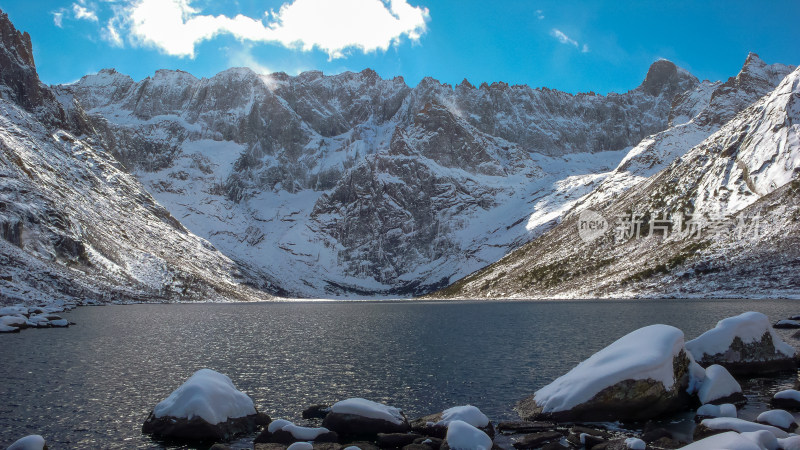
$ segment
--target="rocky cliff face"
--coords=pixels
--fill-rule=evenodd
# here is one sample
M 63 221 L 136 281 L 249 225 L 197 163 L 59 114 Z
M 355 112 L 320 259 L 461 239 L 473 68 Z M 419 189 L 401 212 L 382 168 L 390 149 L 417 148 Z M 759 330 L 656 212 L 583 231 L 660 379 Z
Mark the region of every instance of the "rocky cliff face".
M 104 141 L 169 210 L 192 230 L 287 294 L 305 296 L 410 295 L 429 292 L 494 261 L 535 236 L 525 224 L 534 211 L 548 217 L 566 201 L 588 193 L 624 157 L 624 151 L 648 135 L 667 129 L 675 96 L 698 86 L 697 79 L 668 61 L 655 62 L 641 86 L 627 93 L 599 96 L 495 83 L 476 87 L 465 81 L 454 87 L 426 78 L 412 90 L 399 78 L 384 81 L 372 71 L 325 76 L 320 73 L 258 75 L 247 69 L 232 69 L 200 81 L 185 72 L 160 71 L 139 83 L 110 69 L 55 88 L 63 102 L 75 100 L 87 110 Z
M 5 14 L 0 13 L 0 239 L 0 303 L 32 302 L 182 299 L 189 300 L 266 298 L 263 294 L 243 285 L 245 278 L 237 265 L 207 242 L 189 232 L 147 193 L 141 184 L 121 167 L 118 161 L 101 146 L 80 106 L 70 100 L 60 103 L 51 89 L 40 83 L 33 62 L 29 36 L 18 33 Z
M 800 223 L 800 69 L 791 70 L 774 90 L 726 120 L 731 111 L 746 103 L 730 101 L 732 91 L 740 99 L 763 92 L 762 87 L 787 70 L 783 67 L 768 67 L 751 54 L 741 74 L 717 88 L 711 101 L 729 106 L 697 115 L 708 123 L 726 119 L 724 125 L 658 173 L 636 184 L 625 192 L 567 215 L 557 227 L 491 266 L 456 283 L 437 295 L 476 297 L 514 296 L 527 297 L 669 296 L 796 297 L 800 283 L 798 276 Z

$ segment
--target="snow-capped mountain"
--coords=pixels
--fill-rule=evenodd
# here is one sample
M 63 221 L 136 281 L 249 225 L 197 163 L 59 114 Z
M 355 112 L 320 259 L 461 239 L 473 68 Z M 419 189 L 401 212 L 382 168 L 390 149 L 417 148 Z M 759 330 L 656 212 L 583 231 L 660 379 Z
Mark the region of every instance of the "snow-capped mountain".
M 770 92 L 719 126 L 718 130 L 656 174 L 635 184 L 628 190 L 585 209 L 578 208 L 552 230 L 484 270 L 467 277 L 437 295 L 475 297 L 516 296 L 520 297 L 685 296 L 755 297 L 774 296 L 796 297 L 800 287 L 800 177 L 800 69 L 794 69 Z M 729 108 L 711 108 L 692 119 L 702 125 L 714 121 L 719 123 L 747 102 L 746 96 L 739 102 L 730 101 L 731 92 L 759 95 L 755 86 L 773 82 L 787 68 L 765 65 L 751 55 L 741 74 L 715 90 L 709 102 L 720 101 Z M 662 133 L 676 133 L 679 126 Z
M 230 69 L 209 79 L 199 79 L 180 71 L 161 71 L 139 83 L 110 69 L 55 88 L 61 102 L 82 104 L 108 147 L 179 221 L 264 280 L 262 287 L 284 294 L 304 296 L 412 295 L 432 291 L 495 261 L 542 231 L 527 228 L 531 214 L 556 217 L 564 203 L 589 193 L 642 138 L 668 128 L 674 97 L 700 85 L 696 78 L 666 60 L 652 65 L 642 86 L 621 95 L 572 94 L 497 83 L 475 87 L 465 81 L 455 87 L 427 78 L 411 89 L 399 78 L 384 81 L 372 71 L 327 76 L 311 71 L 292 77 L 282 74 L 258 75 L 247 69 Z
M 268 296 L 243 284 L 246 278 L 236 263 L 215 249 L 205 240 L 188 231 L 147 193 L 143 186 L 118 163 L 99 143 L 80 105 L 72 102 L 59 102 L 51 89 L 40 82 L 34 64 L 29 35 L 17 32 L 5 13 L 0 12 L 0 238 L 0 303 L 33 303 L 61 301 L 154 300 L 264 299 Z

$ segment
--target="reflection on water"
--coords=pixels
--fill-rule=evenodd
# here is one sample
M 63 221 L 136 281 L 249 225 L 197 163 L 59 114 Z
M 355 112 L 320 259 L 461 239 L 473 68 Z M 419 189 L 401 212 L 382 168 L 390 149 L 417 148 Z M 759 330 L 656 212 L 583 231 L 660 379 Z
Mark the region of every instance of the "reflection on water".
M 43 434 L 54 447 L 145 448 L 161 446 L 140 434 L 140 428 L 150 409 L 198 369 L 208 367 L 226 374 L 270 416 L 301 421 L 300 413 L 306 406 L 359 396 L 401 407 L 412 418 L 461 404 L 476 404 L 493 420 L 514 419 L 513 404 L 629 331 L 657 322 L 681 327 L 689 340 L 714 325 L 719 319 L 750 310 L 762 311 L 774 320 L 799 313 L 800 304 L 789 301 L 692 301 L 514 302 L 369 302 L 143 305 L 81 308 L 67 315 L 79 325 L 65 329 L 30 330 L 0 338 L 0 449 L 27 433 Z M 744 386 L 754 392 L 792 385 L 790 378 L 770 381 L 760 389 Z

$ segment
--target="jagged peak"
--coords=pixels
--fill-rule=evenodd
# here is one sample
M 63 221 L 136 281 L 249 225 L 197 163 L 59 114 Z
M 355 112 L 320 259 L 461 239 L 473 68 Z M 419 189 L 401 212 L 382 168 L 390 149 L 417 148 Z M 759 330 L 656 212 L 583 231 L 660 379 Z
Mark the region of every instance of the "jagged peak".
M 749 66 L 761 67 L 766 66 L 766 63 L 760 58 L 758 54 L 753 52 L 749 52 L 743 65 L 742 70 L 745 70 Z
M 17 58 L 20 65 L 28 65 L 35 70 L 35 64 L 32 49 L 32 45 L 30 35 L 26 32 L 21 32 L 17 30 L 6 13 L 0 10 L 0 46 L 4 47 L 9 53 Z
M 697 84 L 699 81 L 687 71 L 679 69 L 673 62 L 666 59 L 661 58 L 652 63 L 648 70 L 645 79 L 639 87 L 643 91 L 651 95 L 656 96 L 665 90 L 675 94 L 679 90 L 684 90 Z

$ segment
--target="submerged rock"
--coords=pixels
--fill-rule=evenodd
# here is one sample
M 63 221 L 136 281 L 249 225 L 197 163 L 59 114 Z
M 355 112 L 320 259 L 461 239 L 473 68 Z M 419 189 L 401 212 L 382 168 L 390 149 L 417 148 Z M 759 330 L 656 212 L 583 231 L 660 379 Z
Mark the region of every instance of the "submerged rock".
M 519 403 L 516 408 L 523 420 L 584 421 L 641 421 L 689 408 L 691 399 L 688 391 L 695 383 L 694 377 L 702 377 L 702 368 L 696 365 L 684 348 L 683 332 L 676 328 L 665 325 L 652 325 L 632 332 L 595 354 L 552 383 Z
M 756 312 L 748 312 L 737 316 L 724 319 L 718 322 L 715 328 L 704 333 L 697 338 L 686 343 L 686 347 L 692 354 L 697 362 L 704 366 L 719 364 L 735 375 L 762 374 L 797 369 L 795 350 L 779 337 L 764 314 Z
M 257 413 L 252 400 L 245 394 L 237 390 L 230 379 L 224 375 L 209 369 L 200 369 L 166 399 L 158 404 L 149 415 L 142 428 L 143 433 L 170 439 L 198 441 L 212 440 L 225 441 L 239 434 L 253 432 L 257 426 L 269 423 L 269 419 L 266 415 Z
M 411 428 L 405 416 L 400 409 L 363 399 L 357 398 L 352 398 L 335 403 L 331 408 L 331 412 L 324 418 L 322 426 L 336 432 L 341 436 L 351 437 L 355 436 L 376 437 L 380 433 L 401 433 L 408 432 Z
M 543 432 L 539 432 L 527 434 L 517 438 L 513 442 L 513 447 L 517 449 L 534 449 L 539 448 L 548 443 L 554 442 L 558 442 L 563 438 L 563 434 L 555 431 L 545 431 Z

